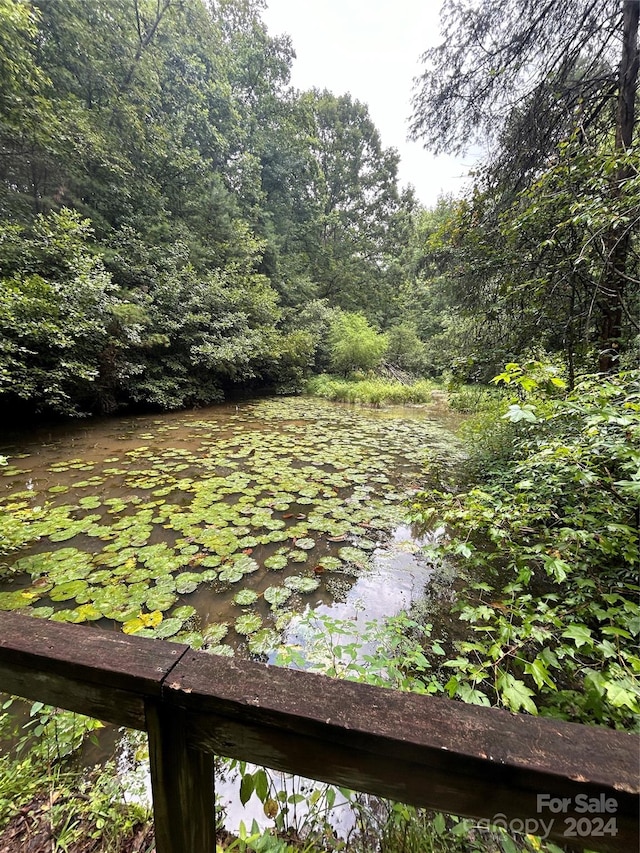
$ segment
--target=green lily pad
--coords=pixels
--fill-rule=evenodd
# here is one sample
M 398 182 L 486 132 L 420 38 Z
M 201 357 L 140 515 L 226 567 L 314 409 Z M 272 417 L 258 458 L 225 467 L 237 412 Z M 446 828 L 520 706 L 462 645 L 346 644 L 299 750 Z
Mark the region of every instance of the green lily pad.
M 304 550 L 293 549 L 289 551 L 287 556 L 289 561 L 296 563 L 302 563 L 306 561 L 308 557 L 308 555 Z
M 225 644 L 221 644 L 214 646 L 208 646 L 203 649 L 206 653 L 221 656 L 229 657 L 233 657 L 235 653 L 233 648 Z
M 315 542 L 312 538 L 304 537 L 296 539 L 295 543 L 296 549 L 301 549 L 306 551 L 311 549 L 315 546 Z
M 184 605 L 175 609 L 172 613 L 172 617 L 179 618 L 186 621 L 192 617 L 197 613 L 196 609 L 192 606 Z
M 287 578 L 284 582 L 285 586 L 290 590 L 302 593 L 309 593 L 315 591 L 320 585 L 320 581 L 314 577 L 306 577 L 293 575 Z
M 82 497 L 78 502 L 80 507 L 84 509 L 95 509 L 101 505 L 101 499 L 96 496 L 88 496 L 86 497 Z
M 204 639 L 202 633 L 195 631 L 183 631 L 173 636 L 172 641 L 186 644 L 187 645 L 194 649 L 201 649 L 204 644 Z
M 66 623 L 73 623 L 75 619 L 74 611 L 70 609 L 63 609 L 56 612 L 50 617 L 51 621 Z
M 208 569 L 201 573 L 201 577 L 202 583 L 210 583 L 216 580 L 218 576 L 218 572 L 213 569 Z
M 235 621 L 234 626 L 236 633 L 243 635 L 249 635 L 259 630 L 263 625 L 261 617 L 257 614 L 249 613 L 241 616 Z
M 152 588 L 149 593 L 146 600 L 146 605 L 150 611 L 156 610 L 165 611 L 170 609 L 177 600 L 177 596 L 171 591 L 156 588 Z
M 253 559 L 246 555 L 241 555 L 234 560 L 233 565 L 236 570 L 242 572 L 243 575 L 253 573 L 259 569 L 259 565 L 256 560 Z
M 235 583 L 239 581 L 243 578 L 243 573 L 237 569 L 234 564 L 230 564 L 221 570 L 218 575 L 219 580 L 228 583 Z
M 80 580 L 74 580 L 57 585 L 49 593 L 49 597 L 54 601 L 63 601 L 75 598 L 79 594 L 85 591 L 87 587 L 86 581 Z
M 321 567 L 328 571 L 334 571 L 340 569 L 342 566 L 342 562 L 339 558 L 330 556 L 322 556 L 318 562 Z
M 176 591 L 180 594 L 188 594 L 196 590 L 201 580 L 201 576 L 198 574 L 186 572 L 177 576 L 175 580 L 176 584 Z
M 227 635 L 229 628 L 228 623 L 210 623 L 202 632 L 205 642 L 209 645 L 215 646 L 221 643 L 222 639 Z
M 279 607 L 287 601 L 292 594 L 291 590 L 285 587 L 271 586 L 264 591 L 264 599 L 271 604 L 273 608 Z
M 276 571 L 285 568 L 288 562 L 287 557 L 283 555 L 276 554 L 264 560 L 264 566 L 269 569 Z
M 233 603 L 240 606 L 249 606 L 257 600 L 259 596 L 255 591 L 248 589 L 243 589 L 234 595 L 233 599 Z
M 14 610 L 27 607 L 33 602 L 34 598 L 24 591 L 16 591 L 14 592 L 8 592 L 0 593 L 0 610 Z
M 249 636 L 247 642 L 249 652 L 254 655 L 265 655 L 277 648 L 280 643 L 280 634 L 272 629 L 265 628 Z
M 173 636 L 179 632 L 183 624 L 183 620 L 176 617 L 163 620 L 158 627 L 154 629 L 154 636 L 160 639 L 166 639 Z
M 34 608 L 30 611 L 30 615 L 37 618 L 42 618 L 46 619 L 51 617 L 54 612 L 54 608 L 47 606 L 42 606 L 40 607 Z
M 368 566 L 368 555 L 363 551 L 357 548 L 347 546 L 347 547 L 340 548 L 338 552 L 340 559 L 346 562 L 354 564 L 362 568 Z

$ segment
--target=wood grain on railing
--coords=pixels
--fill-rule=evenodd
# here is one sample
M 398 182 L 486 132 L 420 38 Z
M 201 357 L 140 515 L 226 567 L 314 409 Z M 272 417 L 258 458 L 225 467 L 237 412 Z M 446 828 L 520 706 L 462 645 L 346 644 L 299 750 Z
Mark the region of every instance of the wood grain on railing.
M 583 817 L 579 798 L 615 800 L 615 812 L 603 816 L 614 817 L 618 834 L 588 839 L 589 849 L 626 853 L 638 848 L 639 738 L 630 734 L 389 690 L 261 664 L 208 655 L 183 645 L 30 618 L 12 613 L 0 613 L 0 690 L 88 714 L 108 722 L 148 731 L 158 853 L 211 853 L 214 847 L 212 760 L 214 753 L 428 808 L 476 818 L 554 819 L 550 837 L 565 841 L 566 819 Z M 568 802 L 565 812 L 551 813 L 537 798 L 543 795 Z

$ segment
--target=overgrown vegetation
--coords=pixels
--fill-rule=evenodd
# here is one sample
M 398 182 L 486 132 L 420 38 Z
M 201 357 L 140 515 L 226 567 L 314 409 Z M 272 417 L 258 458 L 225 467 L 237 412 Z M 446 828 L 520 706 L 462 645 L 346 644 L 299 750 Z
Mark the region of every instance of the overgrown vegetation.
M 448 694 L 482 704 L 501 704 L 509 708 L 622 728 L 638 727 L 639 700 L 637 641 L 640 630 L 636 568 L 639 560 L 638 511 L 640 480 L 640 389 L 638 371 L 607 377 L 586 377 L 571 393 L 550 397 L 534 374 L 513 363 L 496 380 L 519 389 L 502 417 L 513 425 L 510 456 L 487 468 L 484 477 L 463 494 L 427 493 L 413 503 L 413 519 L 432 525 L 445 524 L 452 535 L 439 549 L 460 563 L 467 585 L 454 608 L 471 627 L 473 639 L 460 645 L 461 654 L 446 663 L 452 675 L 444 687 Z
M 307 649 L 281 648 L 280 662 L 381 685 L 636 731 L 640 717 L 638 580 L 640 507 L 640 252 L 640 184 L 635 106 L 639 64 L 637 0 L 480 0 L 472 5 L 443 0 L 442 43 L 430 49 L 414 103 L 413 133 L 436 151 L 480 137 L 489 151 L 466 195 L 423 210 L 398 183 L 398 154 L 384 147 L 365 106 L 348 95 L 292 89 L 288 80 L 295 51 L 288 37 L 270 35 L 261 18 L 263 0 L 55 0 L 0 0 L 0 407 L 36 423 L 42 415 L 75 416 L 130 408 L 168 410 L 216 403 L 236 389 L 310 394 L 348 403 L 447 405 L 468 417 L 460 432 L 470 449 L 464 466 L 431 462 L 407 509 L 416 525 L 440 532 L 429 555 L 441 572 L 456 571 L 451 631 L 430 620 L 429 604 L 354 636 L 346 623 L 310 621 Z M 70 456 L 45 474 L 66 479 L 44 487 L 32 470 L 0 454 L 8 490 L 0 520 L 3 583 L 17 570 L 31 573 L 30 584 L 0 592 L 0 608 L 27 608 L 37 616 L 79 623 L 109 617 L 131 634 L 174 638 L 227 655 L 234 637 L 256 656 L 274 652 L 290 601 L 329 587 L 323 574 L 360 572 L 398 513 L 404 493 L 388 477 L 399 441 L 420 459 L 422 438 L 406 424 L 391 432 L 350 421 L 348 431 L 304 430 L 308 401 L 263 402 L 256 433 L 235 415 L 236 434 L 212 452 L 211 420 L 199 425 L 198 452 L 168 446 L 157 459 L 145 442 L 164 441 L 164 425 L 94 472 L 94 459 Z M 346 845 L 326 828 L 335 792 L 280 791 L 263 771 L 241 768 L 242 786 L 270 809 L 279 838 L 254 826 L 220 842 L 228 850 L 352 849 L 376 844 L 383 853 L 457 849 L 512 852 L 513 841 L 458 820 L 352 797 L 360 834 Z M 1 759 L 0 815 L 31 802 L 60 850 L 79 851 L 79 833 L 113 851 L 146 815 L 121 806 L 109 776 L 73 799 L 67 757 L 84 730 L 66 715 L 35 706 L 36 747 Z M 239 614 L 229 621 L 198 626 L 193 606 L 178 599 L 206 583 L 223 592 L 264 567 L 260 590 L 239 589 L 232 600 Z M 313 820 L 289 833 L 288 819 L 303 801 Z M 267 438 L 266 422 L 281 424 L 283 433 Z M 108 479 L 117 496 L 97 494 Z M 12 554 L 38 541 L 38 553 Z M 302 443 L 290 460 L 292 434 Z
M 4 703 L 0 717 L 0 738 L 4 743 L 0 758 L 0 848 L 10 850 L 24 849 L 27 844 L 33 850 L 54 850 L 69 853 L 145 853 L 153 848 L 153 830 L 150 811 L 139 788 L 143 780 L 117 771 L 115 760 L 86 770 L 77 761 L 77 755 L 83 744 L 102 724 L 95 720 L 35 703 L 30 706 L 28 721 L 21 730 L 15 731 L 15 720 L 7 711 L 13 700 Z M 138 764 L 143 756 L 133 754 L 132 765 Z M 136 738 L 130 738 L 130 751 L 136 748 Z M 13 745 L 7 748 L 6 743 L 10 737 Z
M 437 384 L 428 380 L 421 380 L 410 383 L 403 383 L 376 378 L 368 379 L 343 379 L 325 374 L 313 377 L 307 381 L 305 387 L 306 393 L 339 402 L 360 403 L 375 405 L 390 404 L 428 403 L 434 399 L 434 391 L 438 397 Z

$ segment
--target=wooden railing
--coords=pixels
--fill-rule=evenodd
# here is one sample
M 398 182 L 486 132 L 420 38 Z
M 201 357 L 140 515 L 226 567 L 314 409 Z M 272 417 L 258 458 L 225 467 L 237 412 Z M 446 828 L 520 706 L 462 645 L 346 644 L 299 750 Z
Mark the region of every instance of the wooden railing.
M 106 722 L 148 731 L 157 853 L 213 853 L 215 849 L 213 757 L 218 754 L 431 809 L 487 820 L 499 816 L 513 827 L 544 830 L 553 839 L 596 850 L 630 852 L 638 849 L 639 738 L 635 735 L 388 690 L 260 664 L 207 655 L 183 645 L 26 617 L 12 613 L 0 613 L 0 690 L 95 717 Z

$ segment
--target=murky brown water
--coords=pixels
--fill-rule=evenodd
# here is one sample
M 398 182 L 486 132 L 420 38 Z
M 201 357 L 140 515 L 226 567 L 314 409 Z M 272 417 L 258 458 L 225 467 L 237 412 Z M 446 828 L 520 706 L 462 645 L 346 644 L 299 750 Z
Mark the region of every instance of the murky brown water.
M 143 625 L 133 633 L 149 634 L 170 626 L 167 637 L 220 653 L 255 654 L 272 659 L 280 645 L 305 646 L 300 618 L 303 613 L 349 621 L 356 635 L 368 622 L 398 613 L 422 597 L 433 570 L 420 550 L 422 541 L 405 521 L 404 498 L 423 483 L 423 463 L 430 458 L 455 458 L 459 451 L 449 415 L 420 408 L 362 409 L 307 398 L 250 401 L 189 412 L 72 422 L 13 434 L 8 424 L 0 438 L 0 453 L 8 456 L 8 467 L 0 470 L 0 520 L 7 542 L 23 540 L 18 549 L 0 558 L 0 606 L 15 606 L 37 616 L 119 629 L 136 628 L 136 618 L 162 620 L 153 627 Z M 228 805 L 230 825 L 251 817 L 237 800 L 238 780 L 232 775 L 217 787 Z M 89 764 L 104 760 L 113 750 L 115 732 L 103 730 L 97 748 L 90 746 L 83 759 Z M 240 619 L 254 619 L 259 627 L 246 633 Z M 220 636 L 207 643 L 207 630 L 220 628 Z M 109 591 L 124 592 L 124 600 L 109 601 Z M 266 600 L 279 594 L 288 595 L 282 602 Z M 251 569 L 234 576 L 236 566 Z M 239 602 L 241 590 L 250 594 Z
M 403 527 L 403 498 L 421 483 L 422 462 L 431 455 L 455 454 L 456 442 L 448 429 L 422 409 L 360 410 L 311 399 L 287 398 L 218 406 L 190 412 L 78 422 L 37 429 L 30 434 L 6 435 L 0 449 L 10 460 L 0 479 L 0 512 L 21 522 L 24 545 L 5 557 L 5 576 L 0 588 L 0 607 L 23 607 L 34 615 L 74 622 L 88 621 L 141 634 L 173 637 L 200 647 L 205 629 L 226 624 L 225 645 L 237 650 L 264 653 L 277 632 L 282 634 L 292 613 L 312 608 L 358 619 L 382 617 L 409 605 L 422 591 L 430 573 L 408 528 Z M 250 642 L 261 636 L 236 620 L 250 613 L 258 614 L 266 643 Z M 252 592 L 254 601 L 237 599 L 240 589 Z

